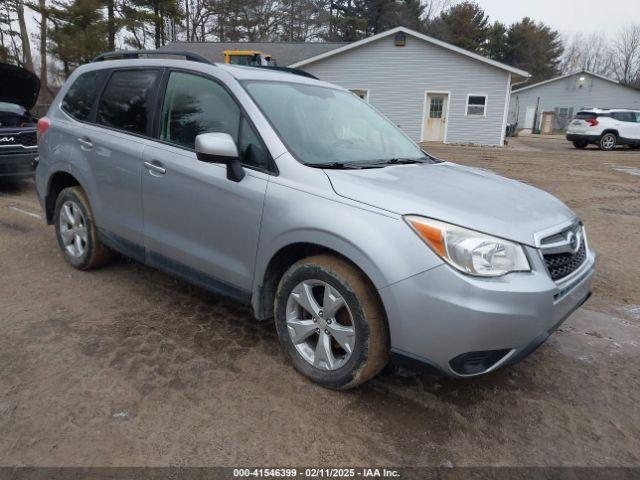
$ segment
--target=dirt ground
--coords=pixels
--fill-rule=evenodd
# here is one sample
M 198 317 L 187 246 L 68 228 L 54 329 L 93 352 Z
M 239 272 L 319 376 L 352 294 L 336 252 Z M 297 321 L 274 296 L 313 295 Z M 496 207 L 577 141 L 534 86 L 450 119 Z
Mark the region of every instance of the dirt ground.
M 592 300 L 570 318 L 548 342 L 521 364 L 472 380 L 439 379 L 426 375 L 385 373 L 358 390 L 340 393 L 315 386 L 296 373 L 280 353 L 272 323 L 255 323 L 246 308 L 124 258 L 105 268 L 89 273 L 75 271 L 63 261 L 51 228 L 44 224 L 31 181 L 0 185 L 0 465 L 77 466 L 186 466 L 225 465 L 315 466 L 588 465 L 640 465 L 640 175 L 640 153 L 624 149 L 607 154 L 593 149 L 578 151 L 559 139 L 520 138 L 504 149 L 432 145 L 426 147 L 441 158 L 490 169 L 543 188 L 560 197 L 584 219 L 590 241 L 600 256 Z

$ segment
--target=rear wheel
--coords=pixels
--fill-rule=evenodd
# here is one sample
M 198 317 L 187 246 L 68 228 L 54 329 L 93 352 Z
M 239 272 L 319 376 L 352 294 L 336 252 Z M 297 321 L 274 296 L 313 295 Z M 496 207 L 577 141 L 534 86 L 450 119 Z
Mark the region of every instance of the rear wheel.
M 336 389 L 346 389 L 360 385 L 377 374 L 388 363 L 389 351 L 388 331 L 384 312 L 376 291 L 365 276 L 346 260 L 330 255 L 319 255 L 304 259 L 294 264 L 282 277 L 277 292 L 274 312 L 277 331 L 282 348 L 299 372 L 321 385 Z
M 600 139 L 599 144 L 599 148 L 604 151 L 609 151 L 613 150 L 616 146 L 617 142 L 617 136 L 613 133 L 609 132 L 604 134 Z
M 54 213 L 54 222 L 59 245 L 67 261 L 74 267 L 81 270 L 87 270 L 99 267 L 108 262 L 113 254 L 99 240 L 89 202 L 81 187 L 76 186 L 67 188 L 61 191 L 57 198 Z
M 587 147 L 588 143 L 586 140 L 577 140 L 572 142 L 575 148 L 579 149 L 583 149 Z

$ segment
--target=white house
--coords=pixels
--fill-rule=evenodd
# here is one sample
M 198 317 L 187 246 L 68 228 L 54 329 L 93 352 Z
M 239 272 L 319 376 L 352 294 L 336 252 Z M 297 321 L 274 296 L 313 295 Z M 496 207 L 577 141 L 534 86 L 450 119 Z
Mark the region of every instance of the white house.
M 347 44 L 305 43 L 234 43 L 209 42 L 199 43 L 176 42 L 162 48 L 170 50 L 192 50 L 216 62 L 223 62 L 221 52 L 226 48 L 254 49 L 273 54 L 279 64 L 302 69 L 321 79 L 352 90 L 398 125 L 415 141 L 427 141 L 503 146 L 512 83 L 525 81 L 530 75 L 526 72 L 403 27 L 398 27 L 359 41 Z
M 303 69 L 321 79 L 345 87 L 359 94 L 399 126 L 415 141 L 438 141 L 448 143 L 476 144 L 503 146 L 511 84 L 529 77 L 528 73 L 403 27 L 399 27 L 294 63 L 290 67 Z
M 554 130 L 564 130 L 572 117 L 580 110 L 586 108 L 615 108 L 640 109 L 640 90 L 625 86 L 612 79 L 586 71 L 580 71 L 572 74 L 565 75 L 514 90 L 511 96 L 509 122 L 518 122 L 518 128 L 532 128 L 537 105 L 538 111 L 537 124 L 539 125 L 541 112 L 555 112 Z

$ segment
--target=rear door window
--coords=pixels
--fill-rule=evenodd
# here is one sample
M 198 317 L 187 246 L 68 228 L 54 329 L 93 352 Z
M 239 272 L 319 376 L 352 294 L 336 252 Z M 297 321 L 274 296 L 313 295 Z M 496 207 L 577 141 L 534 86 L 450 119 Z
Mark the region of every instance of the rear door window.
M 64 111 L 78 120 L 85 121 L 89 120 L 90 115 L 105 75 L 105 71 L 93 71 L 82 74 L 77 78 L 68 91 L 62 101 L 61 106 Z
M 146 134 L 151 123 L 151 110 L 158 80 L 161 72 L 157 70 L 123 70 L 114 72 L 110 78 L 100 101 L 96 119 L 97 123 L 114 128 L 137 134 Z
M 615 112 L 611 114 L 614 118 L 620 121 L 627 122 L 635 122 L 635 114 L 631 112 Z

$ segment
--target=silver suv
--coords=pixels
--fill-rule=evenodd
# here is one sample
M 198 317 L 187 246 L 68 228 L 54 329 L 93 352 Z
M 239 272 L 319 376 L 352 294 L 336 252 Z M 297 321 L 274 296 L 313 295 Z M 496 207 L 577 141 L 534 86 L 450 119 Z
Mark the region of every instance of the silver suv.
M 211 64 L 191 54 L 187 60 L 140 58 L 96 61 L 75 70 L 40 123 L 40 161 L 36 173 L 38 194 L 48 222 L 54 225 L 60 247 L 71 266 L 85 270 L 104 265 L 115 251 L 252 306 L 256 319 L 274 319 L 283 351 L 300 372 L 322 385 L 337 389 L 354 387 L 376 375 L 390 360 L 428 366 L 451 377 L 470 377 L 519 361 L 536 348 L 589 296 L 595 256 L 588 245 L 583 224 L 570 209 L 554 197 L 535 188 L 488 172 L 436 159 L 425 152 L 364 101 L 342 88 L 305 76 L 259 68 Z

